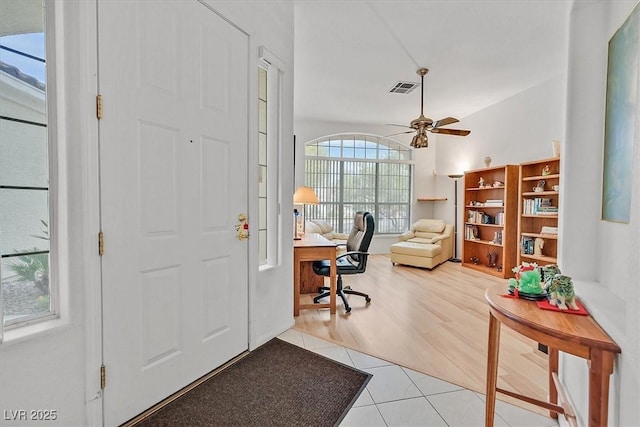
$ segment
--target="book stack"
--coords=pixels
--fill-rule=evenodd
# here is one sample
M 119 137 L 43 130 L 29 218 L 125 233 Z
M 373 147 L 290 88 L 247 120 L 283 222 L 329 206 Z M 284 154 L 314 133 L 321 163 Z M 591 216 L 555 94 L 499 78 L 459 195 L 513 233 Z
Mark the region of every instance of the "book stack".
M 476 224 L 482 224 L 483 222 L 483 216 L 485 215 L 484 212 L 475 210 L 469 210 L 468 213 L 468 218 L 467 222 L 469 223 Z
M 540 233 L 543 234 L 550 234 L 557 235 L 558 233 L 558 227 L 547 226 L 543 226 Z
M 502 243 L 502 230 L 500 230 L 495 232 L 494 233 L 494 237 L 492 241 L 492 243 L 499 245 L 503 244 Z
M 477 226 L 469 224 L 468 223 L 465 227 L 465 239 L 468 240 L 477 240 L 479 239 L 478 234 L 478 230 Z
M 557 215 L 558 211 L 558 206 L 552 206 L 552 199 L 548 198 L 535 198 L 531 199 L 523 199 L 523 214 L 528 215 Z
M 524 255 L 532 255 L 534 252 L 534 238 L 529 236 L 522 236 L 521 241 L 521 253 Z
M 494 207 L 498 206 L 500 207 L 504 205 L 504 204 L 503 200 L 499 199 L 488 199 L 484 202 L 484 206 L 492 206 Z
M 497 225 L 504 225 L 504 212 L 500 212 L 496 214 L 494 218 L 494 223 Z

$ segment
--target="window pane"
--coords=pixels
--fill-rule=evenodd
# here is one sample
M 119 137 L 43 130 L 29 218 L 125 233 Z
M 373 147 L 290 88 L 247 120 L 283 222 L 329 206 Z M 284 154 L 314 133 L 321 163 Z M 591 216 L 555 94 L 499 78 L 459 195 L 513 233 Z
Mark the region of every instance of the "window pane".
M 46 127 L 7 120 L 0 120 L 0 185 L 7 186 L 48 187 L 47 131 Z M 5 105 L 4 101 L 0 105 Z M 44 123 L 44 117 L 41 118 Z
M 267 199 L 265 198 L 260 198 L 259 201 L 259 221 L 258 228 L 261 230 L 266 230 L 267 226 Z
M 264 68 L 259 68 L 259 99 L 262 100 L 266 101 L 267 99 L 267 70 L 263 69 Z
M 267 231 L 265 230 L 261 230 L 257 233 L 259 234 L 258 238 L 259 242 L 259 257 L 260 263 L 261 265 L 266 263 L 267 255 Z
M 265 166 L 259 166 L 259 197 L 264 198 L 268 197 L 267 196 L 267 167 Z
M 267 163 L 267 135 L 263 133 L 259 133 L 259 159 L 258 161 L 260 165 L 266 165 Z
M 259 132 L 262 133 L 266 134 L 267 130 L 267 105 L 266 101 L 262 100 L 259 100 Z
M 2 259 L 2 296 L 4 315 L 4 324 L 18 323 L 26 317 L 47 314 L 51 311 L 50 298 L 49 269 L 49 253 L 43 253 Z
M 2 230 L 2 256 L 18 253 L 49 250 L 49 231 L 47 225 L 49 221 L 48 190 L 19 190 L 2 188 L 0 192 L 0 230 Z

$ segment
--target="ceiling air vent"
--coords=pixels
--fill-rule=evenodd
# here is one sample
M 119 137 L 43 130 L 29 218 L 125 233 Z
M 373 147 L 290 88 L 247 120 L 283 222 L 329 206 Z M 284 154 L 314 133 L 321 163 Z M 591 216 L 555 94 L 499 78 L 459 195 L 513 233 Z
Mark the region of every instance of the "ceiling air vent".
M 414 89 L 420 85 L 420 83 L 408 82 L 398 81 L 390 90 L 389 92 L 394 93 L 407 94 L 414 90 Z

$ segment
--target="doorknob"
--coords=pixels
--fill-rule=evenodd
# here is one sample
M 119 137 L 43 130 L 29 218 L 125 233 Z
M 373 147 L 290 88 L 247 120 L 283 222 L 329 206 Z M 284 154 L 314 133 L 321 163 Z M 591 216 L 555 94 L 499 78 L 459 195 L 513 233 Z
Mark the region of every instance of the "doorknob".
M 246 214 L 242 213 L 238 215 L 238 219 L 239 223 L 235 226 L 236 232 L 236 237 L 240 240 L 245 240 L 249 238 L 249 227 Z

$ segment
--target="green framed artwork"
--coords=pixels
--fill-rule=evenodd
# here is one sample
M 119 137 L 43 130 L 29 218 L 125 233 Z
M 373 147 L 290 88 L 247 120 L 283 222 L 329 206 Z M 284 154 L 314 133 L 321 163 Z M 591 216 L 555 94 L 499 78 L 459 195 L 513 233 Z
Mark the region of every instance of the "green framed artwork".
M 639 145 L 640 134 L 637 123 L 640 110 L 638 104 L 640 85 L 640 4 L 634 8 L 631 14 L 610 40 L 608 52 L 607 86 L 606 99 L 603 180 L 602 209 L 602 220 L 614 222 L 629 223 L 631 208 L 634 148 L 634 144 Z

